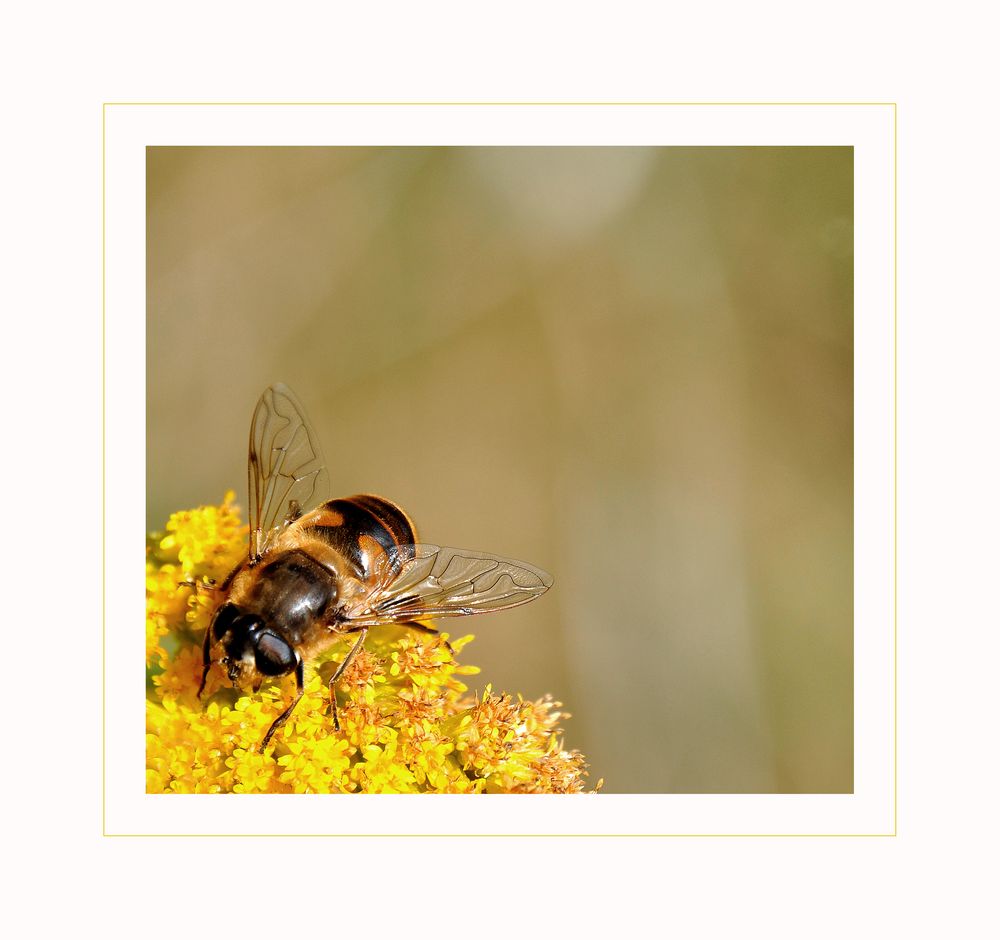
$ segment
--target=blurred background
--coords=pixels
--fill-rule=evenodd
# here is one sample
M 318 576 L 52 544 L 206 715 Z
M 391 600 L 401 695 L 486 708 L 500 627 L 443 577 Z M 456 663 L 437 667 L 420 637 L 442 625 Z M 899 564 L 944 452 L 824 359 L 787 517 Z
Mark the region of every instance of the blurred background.
M 147 150 L 147 522 L 158 530 L 173 510 L 218 501 L 232 487 L 244 508 L 249 417 L 263 387 L 280 379 L 297 391 L 321 437 L 335 495 L 377 492 L 403 505 L 427 542 L 483 550 L 532 562 L 552 572 L 556 586 L 539 601 L 516 610 L 441 624 L 454 635 L 477 634 L 462 659 L 483 667 L 472 683 L 534 698 L 550 692 L 570 711 L 565 744 L 583 750 L 606 792 L 850 792 L 853 788 L 852 354 L 853 152 L 845 148 L 198 148 Z

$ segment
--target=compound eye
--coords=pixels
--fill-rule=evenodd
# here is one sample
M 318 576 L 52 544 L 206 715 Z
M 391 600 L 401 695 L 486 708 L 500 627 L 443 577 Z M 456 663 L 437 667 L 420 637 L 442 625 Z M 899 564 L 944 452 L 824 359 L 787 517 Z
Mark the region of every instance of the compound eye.
M 223 627 L 224 647 L 227 654 L 233 660 L 240 660 L 254 643 L 254 633 L 262 626 L 263 622 L 260 617 L 249 614 L 242 614 L 234 607 L 234 613 L 229 616 Z
M 212 632 L 215 639 L 220 640 L 231 627 L 238 616 L 238 608 L 234 605 L 230 603 L 225 603 L 218 610 L 215 615 L 212 626 Z
M 293 649 L 287 642 L 271 632 L 263 632 L 258 635 L 255 650 L 255 662 L 257 670 L 262 674 L 268 676 L 280 676 L 288 674 L 295 666 L 295 658 Z

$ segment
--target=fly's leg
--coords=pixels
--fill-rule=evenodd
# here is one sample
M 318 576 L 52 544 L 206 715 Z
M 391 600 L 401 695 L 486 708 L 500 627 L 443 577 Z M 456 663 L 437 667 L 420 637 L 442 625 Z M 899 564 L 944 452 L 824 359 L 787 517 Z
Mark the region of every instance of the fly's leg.
M 178 582 L 178 587 L 189 587 L 196 593 L 216 594 L 223 589 L 218 587 L 217 582 L 214 578 L 203 577 L 199 580 L 190 579 Z M 212 633 L 211 625 L 206 630 L 203 643 L 203 672 L 197 695 L 200 699 L 204 691 L 211 665 L 210 654 Z M 227 583 L 231 579 L 232 573 L 227 579 Z
M 211 642 L 211 626 L 206 628 L 203 646 L 203 672 L 197 695 L 197 697 L 200 701 L 205 688 L 211 664 L 210 654 Z
M 204 577 L 198 580 L 190 579 L 176 582 L 178 587 L 189 587 L 196 593 L 206 593 L 210 594 L 214 593 L 218 590 L 216 579 Z
M 284 725 L 304 693 L 304 668 L 302 659 L 296 654 L 296 667 L 295 672 L 297 689 L 295 698 L 282 714 L 272 723 L 260 747 L 259 752 L 263 753 L 275 732 Z
M 337 709 L 335 686 L 347 667 L 362 647 L 368 633 L 369 627 L 362 627 L 360 631 L 360 635 L 353 647 L 339 666 L 329 682 L 330 712 L 333 718 L 335 730 L 340 731 L 340 727 Z
M 401 625 L 411 629 L 431 635 L 440 636 L 440 631 L 432 626 L 417 622 L 407 622 Z M 442 642 L 449 652 L 454 654 L 454 650 L 450 644 L 446 639 L 442 639 Z

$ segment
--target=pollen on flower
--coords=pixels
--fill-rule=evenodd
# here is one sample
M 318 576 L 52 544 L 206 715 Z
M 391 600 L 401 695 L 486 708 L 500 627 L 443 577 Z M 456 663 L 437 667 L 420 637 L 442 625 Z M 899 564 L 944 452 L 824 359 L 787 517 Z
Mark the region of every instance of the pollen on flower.
M 585 791 L 586 763 L 580 752 L 564 749 L 559 722 L 567 716 L 550 697 L 533 702 L 486 689 L 481 697 L 470 696 L 462 678 L 480 671 L 455 659 L 473 638 L 470 634 L 448 642 L 447 634 L 430 634 L 402 627 L 377 627 L 335 685 L 340 731 L 335 730 L 329 711 L 329 681 L 355 641 L 349 636 L 308 668 L 302 698 L 286 724 L 275 733 L 263 754 L 259 749 L 264 736 L 295 694 L 294 677 L 285 677 L 251 695 L 227 687 L 220 669 L 210 674 L 204 702 L 196 697 L 202 674 L 202 642 L 218 601 L 212 586 L 221 583 L 247 552 L 247 531 L 230 491 L 220 505 L 173 513 L 162 532 L 149 536 L 146 549 L 147 793 L 482 793 L 486 792 L 573 793 Z

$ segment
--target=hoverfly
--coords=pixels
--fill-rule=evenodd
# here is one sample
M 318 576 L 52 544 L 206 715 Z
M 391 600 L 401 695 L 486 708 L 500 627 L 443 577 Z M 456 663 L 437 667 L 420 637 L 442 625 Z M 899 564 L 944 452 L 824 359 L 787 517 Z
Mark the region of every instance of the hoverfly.
M 257 692 L 264 681 L 295 673 L 296 696 L 270 727 L 260 747 L 262 753 L 276 731 L 284 725 L 304 693 L 304 666 L 348 633 L 358 638 L 329 681 L 330 712 L 338 731 L 335 684 L 361 648 L 370 629 L 387 624 L 403 625 L 428 633 L 438 631 L 420 620 L 477 614 L 514 607 L 537 598 L 553 584 L 550 575 L 535 566 L 485 553 L 420 544 L 412 521 L 400 507 L 383 497 L 366 494 L 324 501 L 328 476 L 316 433 L 292 391 L 281 383 L 266 388 L 256 406 L 251 422 L 248 459 L 249 553 L 217 589 L 221 600 L 204 638 L 201 698 L 213 663 L 222 665 L 234 687 Z

